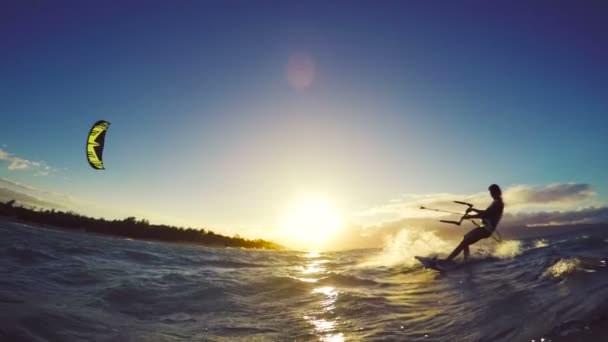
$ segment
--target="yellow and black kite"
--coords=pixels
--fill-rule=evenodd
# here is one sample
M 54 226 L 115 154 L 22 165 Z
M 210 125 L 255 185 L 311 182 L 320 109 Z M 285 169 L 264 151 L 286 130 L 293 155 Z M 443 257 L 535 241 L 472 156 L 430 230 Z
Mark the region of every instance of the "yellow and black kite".
M 104 147 L 105 139 L 106 132 L 110 124 L 109 122 L 102 120 L 98 120 L 92 127 L 87 138 L 86 153 L 87 151 L 87 159 L 91 167 L 98 170 L 103 170 L 104 168 L 102 156 Z

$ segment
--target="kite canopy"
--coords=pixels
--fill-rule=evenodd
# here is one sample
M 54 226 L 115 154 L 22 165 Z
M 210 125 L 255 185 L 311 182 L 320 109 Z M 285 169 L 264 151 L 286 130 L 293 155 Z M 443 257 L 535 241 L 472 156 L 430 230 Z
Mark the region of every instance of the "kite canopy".
M 102 156 L 104 147 L 105 139 L 106 132 L 109 127 L 110 123 L 103 120 L 98 120 L 92 127 L 88 135 L 87 140 L 86 150 L 87 154 L 87 159 L 91 167 L 98 170 L 103 170 L 104 168 Z

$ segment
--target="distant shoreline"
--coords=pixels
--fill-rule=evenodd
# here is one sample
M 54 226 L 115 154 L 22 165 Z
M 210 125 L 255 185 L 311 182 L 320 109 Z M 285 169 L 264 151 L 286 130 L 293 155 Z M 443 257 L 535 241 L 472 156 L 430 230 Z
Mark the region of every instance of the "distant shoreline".
M 67 228 L 59 226 L 28 221 L 0 215 L 0 223 L 5 223 L 23 225 L 31 226 L 34 229 L 47 229 L 55 231 L 59 231 L 69 233 L 73 233 L 88 234 L 96 236 L 131 240 L 173 244 L 191 246 L 199 247 L 216 248 L 222 249 L 229 248 L 259 249 L 261 248 L 255 248 L 235 247 L 219 245 L 209 245 L 184 241 L 169 241 L 150 239 L 134 238 L 118 235 L 101 233 L 84 229 L 77 229 Z M 272 250 L 272 249 L 260 249 L 262 250 Z
M 40 225 L 45 228 L 69 231 L 77 231 L 140 240 L 165 242 L 219 248 L 225 248 L 230 247 L 252 249 L 281 250 L 285 247 L 270 241 L 259 239 L 252 240 L 243 238 L 237 235 L 233 237 L 225 236 L 206 229 L 176 227 L 172 226 L 151 224 L 145 219 L 138 220 L 134 217 L 130 217 L 120 220 L 106 220 L 102 218 L 98 219 L 84 216 L 71 212 L 64 212 L 52 210 L 36 210 L 15 205 L 15 200 L 4 203 L 0 201 L 0 219 L 10 222 Z

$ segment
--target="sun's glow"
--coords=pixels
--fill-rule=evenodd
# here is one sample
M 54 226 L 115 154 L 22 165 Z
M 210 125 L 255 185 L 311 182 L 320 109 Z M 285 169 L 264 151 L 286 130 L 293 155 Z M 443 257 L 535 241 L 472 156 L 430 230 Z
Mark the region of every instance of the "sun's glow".
M 339 213 L 335 207 L 330 201 L 323 197 L 317 196 L 308 196 L 298 200 L 290 207 L 280 223 L 280 228 L 284 237 L 295 243 L 301 248 L 322 248 L 324 243 L 337 234 L 343 225 L 343 221 Z

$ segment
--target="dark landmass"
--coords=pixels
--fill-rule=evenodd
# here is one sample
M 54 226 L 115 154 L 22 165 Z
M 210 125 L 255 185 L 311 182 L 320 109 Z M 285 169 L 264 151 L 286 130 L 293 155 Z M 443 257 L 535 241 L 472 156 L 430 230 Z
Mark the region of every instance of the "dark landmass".
M 278 250 L 284 248 L 273 242 L 260 239 L 250 240 L 238 236 L 230 237 L 214 233 L 210 230 L 150 224 L 146 219 L 137 220 L 134 216 L 119 220 L 109 220 L 86 217 L 70 211 L 64 212 L 53 209 L 49 210 L 30 208 L 15 205 L 15 200 L 0 203 L 0 215 L 18 220 L 56 227 L 69 230 L 86 231 L 102 234 L 138 239 L 153 240 L 178 243 L 188 243 L 213 247 L 234 247 Z

